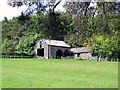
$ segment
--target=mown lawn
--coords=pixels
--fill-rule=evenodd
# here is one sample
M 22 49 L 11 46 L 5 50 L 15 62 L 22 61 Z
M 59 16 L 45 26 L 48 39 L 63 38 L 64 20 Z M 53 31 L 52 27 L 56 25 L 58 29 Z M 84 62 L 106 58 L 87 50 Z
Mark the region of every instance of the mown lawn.
M 0 90 L 2 89 L 2 59 L 0 57 Z
M 99 62 L 83 60 L 56 60 L 34 59 L 3 59 L 2 62 L 3 78 L 2 76 L 3 82 L 3 88 L 8 88 L 6 87 L 13 88 L 117 88 L 118 86 L 118 63 L 116 62 Z

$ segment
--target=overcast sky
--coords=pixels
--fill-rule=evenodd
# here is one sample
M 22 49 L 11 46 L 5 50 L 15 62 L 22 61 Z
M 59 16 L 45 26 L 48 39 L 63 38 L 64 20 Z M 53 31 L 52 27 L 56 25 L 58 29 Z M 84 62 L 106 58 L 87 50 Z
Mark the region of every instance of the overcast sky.
M 4 18 L 5 17 L 9 18 L 7 19 L 12 19 L 12 18 L 17 16 L 21 14 L 21 12 L 26 10 L 26 7 L 25 6 L 19 7 L 20 8 L 14 7 L 14 8 L 8 5 L 7 4 L 7 0 L 0 0 L 0 20 L 1 22 Z M 60 9 L 58 10 L 63 11 L 64 10 L 63 5 L 65 1 L 66 0 L 62 0 L 62 2 L 57 6 L 57 10 Z

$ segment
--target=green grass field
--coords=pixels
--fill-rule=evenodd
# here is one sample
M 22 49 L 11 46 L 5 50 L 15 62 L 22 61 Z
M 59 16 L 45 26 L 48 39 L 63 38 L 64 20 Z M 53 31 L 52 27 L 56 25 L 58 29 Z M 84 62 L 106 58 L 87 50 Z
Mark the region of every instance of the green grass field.
M 3 78 L 2 76 L 3 82 L 2 80 L 3 86 L 1 87 L 6 88 L 48 88 L 117 88 L 118 86 L 118 63 L 116 62 L 99 62 L 83 60 L 53 60 L 47 59 L 49 60 L 39 59 L 3 59 L 2 62 Z

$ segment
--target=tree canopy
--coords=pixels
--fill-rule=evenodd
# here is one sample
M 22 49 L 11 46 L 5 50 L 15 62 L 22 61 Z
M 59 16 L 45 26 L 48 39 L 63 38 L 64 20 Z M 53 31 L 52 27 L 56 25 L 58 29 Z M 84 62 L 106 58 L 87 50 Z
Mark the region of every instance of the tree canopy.
M 8 55 L 8 54 L 12 55 L 16 54 L 23 55 L 28 55 L 32 56 L 34 55 L 33 48 L 34 45 L 37 41 L 38 40 L 43 38 L 50 39 L 62 40 L 66 42 L 72 47 L 76 47 L 85 46 L 89 48 L 93 56 L 96 56 L 104 58 L 108 58 L 108 60 L 117 60 L 118 57 L 120 60 L 120 48 L 118 45 L 120 42 L 120 23 L 119 25 L 120 21 L 119 19 L 120 15 L 120 8 L 119 2 L 94 2 L 94 4 L 91 3 L 93 2 L 66 2 L 64 5 L 66 12 L 55 12 L 54 10 L 56 7 L 61 1 L 62 0 L 49 0 L 45 3 L 42 2 L 42 0 L 38 0 L 38 2 L 33 2 L 30 0 L 23 0 L 23 2 L 14 2 L 14 0 L 8 0 L 9 5 L 14 6 L 12 7 L 16 6 L 21 7 L 19 6 L 27 5 L 29 9 L 25 12 L 21 13 L 21 15 L 17 17 L 14 17 L 11 21 L 6 18 L 2 21 L 2 29 L 3 27 L 2 36 L 3 37 L 2 44 L 3 52 L 1 53 Z
M 48 9 L 49 10 L 52 12 L 54 12 L 54 10 L 61 1 L 62 0 L 21 0 L 23 1 L 18 0 L 14 1 L 16 0 L 8 0 L 7 2 L 9 3 L 7 4 L 13 7 L 20 7 L 24 5 L 28 7 L 26 11 L 24 13 L 34 14 L 38 12 L 46 13 Z

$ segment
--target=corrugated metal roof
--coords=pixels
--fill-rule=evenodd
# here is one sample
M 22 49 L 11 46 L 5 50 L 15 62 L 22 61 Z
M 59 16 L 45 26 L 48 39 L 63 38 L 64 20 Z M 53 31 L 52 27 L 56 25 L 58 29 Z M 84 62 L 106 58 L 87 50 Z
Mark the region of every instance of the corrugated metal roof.
M 44 39 L 46 40 L 39 40 L 42 41 L 49 45 L 58 46 L 67 47 L 71 47 L 63 41 L 55 40 L 48 40 Z
M 76 48 L 71 48 L 71 51 L 74 53 L 78 53 L 89 52 L 89 50 L 85 47 L 80 47 Z

